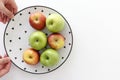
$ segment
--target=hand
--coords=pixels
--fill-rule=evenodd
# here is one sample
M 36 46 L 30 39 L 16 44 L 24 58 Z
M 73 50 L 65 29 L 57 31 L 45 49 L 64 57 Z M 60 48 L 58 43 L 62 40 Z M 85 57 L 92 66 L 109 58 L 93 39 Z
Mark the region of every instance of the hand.
M 5 23 L 9 21 L 9 19 L 13 18 L 15 13 L 17 12 L 17 6 L 14 0 L 0 0 L 0 22 L 1 22 Z
M 0 77 L 1 77 L 7 73 L 9 72 L 11 66 L 11 62 L 9 57 L 5 56 L 6 57 L 1 57 L 0 55 Z

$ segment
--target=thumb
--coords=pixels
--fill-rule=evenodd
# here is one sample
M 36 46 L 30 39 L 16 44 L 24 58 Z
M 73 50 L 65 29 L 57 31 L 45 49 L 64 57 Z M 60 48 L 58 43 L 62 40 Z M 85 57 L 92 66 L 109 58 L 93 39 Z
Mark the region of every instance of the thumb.
M 0 61 L 1 66 L 3 64 L 9 63 L 10 62 L 10 58 L 8 57 L 4 57 L 6 58 L 1 58 Z
M 14 17 L 14 14 L 10 11 L 4 6 L 3 8 L 3 12 L 7 17 L 12 18 Z

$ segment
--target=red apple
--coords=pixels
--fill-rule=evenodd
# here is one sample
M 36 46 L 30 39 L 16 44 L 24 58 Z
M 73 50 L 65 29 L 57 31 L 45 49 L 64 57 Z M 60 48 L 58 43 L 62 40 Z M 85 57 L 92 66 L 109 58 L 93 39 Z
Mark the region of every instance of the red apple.
M 49 35 L 48 38 L 48 43 L 50 47 L 57 50 L 63 47 L 65 42 L 65 39 L 63 35 L 59 33 L 53 33 Z
M 31 48 L 30 48 L 26 50 L 25 50 L 23 54 L 23 59 L 27 64 L 34 65 L 38 63 L 40 58 L 38 51 L 35 50 Z
M 29 18 L 29 22 L 32 27 L 37 30 L 41 30 L 45 28 L 46 24 L 46 16 L 40 12 L 34 12 L 36 13 L 32 13 Z

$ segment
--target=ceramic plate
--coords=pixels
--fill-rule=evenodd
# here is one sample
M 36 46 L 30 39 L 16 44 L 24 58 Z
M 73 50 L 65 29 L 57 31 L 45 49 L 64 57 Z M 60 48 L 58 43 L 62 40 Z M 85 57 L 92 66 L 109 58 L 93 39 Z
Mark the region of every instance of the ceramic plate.
M 73 43 L 73 37 L 71 28 L 69 24 L 62 14 L 61 14 L 57 11 L 49 7 L 43 6 L 31 6 L 26 8 L 25 8 L 21 10 L 16 14 L 14 18 L 9 21 L 6 27 L 4 34 L 4 44 L 5 50 L 8 55 L 11 59 L 11 60 L 15 66 L 16 66 L 22 70 L 30 73 L 37 74 L 43 74 L 48 73 L 57 69 L 67 60 L 71 52 L 72 47 Z M 29 18 L 30 14 L 35 13 L 33 12 L 38 12 L 36 11 L 42 12 L 46 17 L 53 13 L 57 13 L 61 15 L 64 18 L 65 22 L 65 29 L 61 32 L 60 33 L 64 35 L 65 39 L 65 44 L 63 48 L 59 50 L 58 51 L 60 55 L 60 60 L 58 64 L 54 66 L 50 67 L 43 66 L 41 63 L 39 63 L 36 65 L 29 65 L 24 62 L 22 56 L 23 52 L 27 49 L 31 47 L 28 42 L 28 40 L 29 36 L 32 32 L 37 31 L 31 27 L 29 23 Z M 46 28 L 42 30 L 47 36 L 52 33 L 50 33 Z

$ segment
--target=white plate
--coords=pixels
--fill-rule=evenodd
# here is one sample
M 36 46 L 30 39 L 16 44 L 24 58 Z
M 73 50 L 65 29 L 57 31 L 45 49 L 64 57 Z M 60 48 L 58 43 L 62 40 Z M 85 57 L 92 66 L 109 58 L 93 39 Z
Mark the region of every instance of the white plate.
M 14 64 L 19 68 L 24 71 L 35 74 L 43 74 L 48 73 L 57 69 L 66 61 L 69 56 L 70 55 L 73 43 L 73 38 L 72 31 L 69 24 L 65 18 L 57 11 L 51 8 L 44 6 L 31 6 L 26 8 L 25 8 L 18 12 L 13 19 L 10 20 L 7 25 L 4 33 L 4 44 L 5 50 L 8 55 L 11 59 L 11 60 L 13 63 Z M 43 13 L 46 17 L 51 14 L 53 13 L 57 13 L 61 15 L 64 18 L 65 22 L 65 29 L 61 32 L 60 33 L 64 35 L 65 39 L 65 46 L 61 49 L 58 51 L 60 55 L 60 60 L 58 64 L 54 66 L 50 67 L 43 66 L 42 64 L 38 63 L 39 64 L 32 66 L 34 65 L 29 65 L 24 62 L 22 58 L 23 51 L 29 48 L 30 48 L 28 41 L 29 36 L 33 31 L 37 31 L 31 27 L 29 23 L 29 18 L 30 14 L 35 12 L 38 11 L 39 11 Z M 50 33 L 46 28 L 43 30 L 42 31 L 46 33 L 47 37 Z

